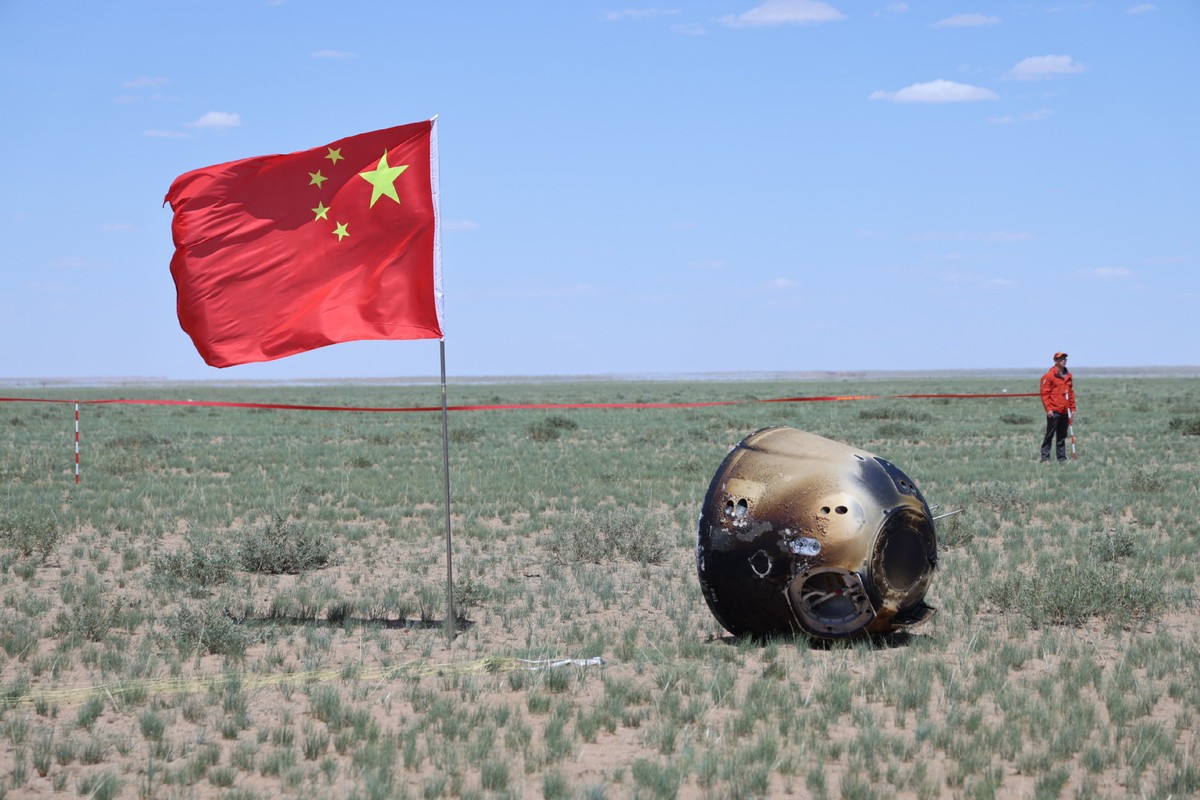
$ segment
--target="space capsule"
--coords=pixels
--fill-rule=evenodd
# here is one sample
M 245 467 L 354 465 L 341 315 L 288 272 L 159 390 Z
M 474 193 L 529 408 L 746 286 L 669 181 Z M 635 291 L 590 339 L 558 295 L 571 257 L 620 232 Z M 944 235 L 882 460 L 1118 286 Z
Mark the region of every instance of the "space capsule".
M 724 459 L 710 483 L 698 522 L 697 571 L 704 598 L 717 621 L 734 635 L 767 636 L 801 631 L 821 639 L 840 639 L 859 635 L 884 634 L 926 622 L 936 611 L 923 602 L 937 564 L 936 533 L 930 509 L 916 484 L 892 463 L 869 452 L 791 427 L 770 427 L 746 436 Z

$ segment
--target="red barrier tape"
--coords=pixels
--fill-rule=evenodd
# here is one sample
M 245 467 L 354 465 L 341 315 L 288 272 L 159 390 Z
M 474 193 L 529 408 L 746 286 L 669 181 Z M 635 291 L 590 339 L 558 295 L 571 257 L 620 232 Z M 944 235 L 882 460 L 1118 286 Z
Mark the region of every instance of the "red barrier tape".
M 996 393 L 992 394 L 925 394 L 818 396 L 677 403 L 565 403 L 462 405 L 448 406 L 447 411 L 558 409 L 669 409 L 696 408 L 764 403 L 784 403 L 850 401 L 885 399 L 974 399 L 1038 397 L 1039 393 Z M 82 405 L 152 405 L 318 411 L 367 412 L 397 413 L 402 412 L 440 412 L 442 407 L 349 407 L 269 403 L 152 399 L 120 399 L 70 400 L 46 398 L 0 397 L 0 402 L 75 403 Z

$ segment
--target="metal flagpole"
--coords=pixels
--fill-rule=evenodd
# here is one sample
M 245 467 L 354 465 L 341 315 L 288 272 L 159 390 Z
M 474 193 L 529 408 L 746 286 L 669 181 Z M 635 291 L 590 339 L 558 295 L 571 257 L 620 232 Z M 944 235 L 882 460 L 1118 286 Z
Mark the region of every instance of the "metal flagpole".
M 447 581 L 446 631 L 450 644 L 454 642 L 456 625 L 453 598 L 452 544 L 449 467 L 448 432 L 446 377 L 445 342 L 444 337 L 440 343 L 443 460 L 446 557 Z

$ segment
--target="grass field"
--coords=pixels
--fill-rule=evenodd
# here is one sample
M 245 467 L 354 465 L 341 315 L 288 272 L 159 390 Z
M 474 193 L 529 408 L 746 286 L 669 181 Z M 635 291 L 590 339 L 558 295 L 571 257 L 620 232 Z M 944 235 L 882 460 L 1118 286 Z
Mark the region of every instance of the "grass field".
M 70 404 L 0 403 L 0 797 L 30 797 L 673 798 L 814 797 L 818 798 L 1179 797 L 1200 795 L 1200 636 L 1195 595 L 1200 534 L 1200 378 L 1092 378 L 1079 374 L 1078 462 L 1063 467 L 1036 463 L 1044 417 L 1036 398 L 759 403 L 693 409 L 461 411 L 449 419 L 457 638 L 446 637 L 441 414 L 294 411 L 139 405 L 82 406 L 82 483 L 73 483 L 74 411 Z M 798 638 L 736 641 L 715 623 L 695 578 L 695 523 L 708 481 L 731 446 L 767 425 L 788 425 L 868 449 L 905 470 L 940 510 L 965 509 L 938 523 L 940 566 L 926 599 L 939 614 L 906 636 L 823 645 Z M 697 401 L 821 395 L 1028 392 L 1037 381 L 1002 378 L 816 382 L 627 382 L 450 386 L 450 404 Z M 437 406 L 437 387 L 243 387 L 195 385 L 39 391 L 46 398 L 138 397 L 350 406 Z

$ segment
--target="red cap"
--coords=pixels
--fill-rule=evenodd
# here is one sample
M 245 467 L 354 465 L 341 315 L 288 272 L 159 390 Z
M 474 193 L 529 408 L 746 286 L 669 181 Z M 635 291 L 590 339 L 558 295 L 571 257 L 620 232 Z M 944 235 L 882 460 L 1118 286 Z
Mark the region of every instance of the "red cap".
M 1057 361 L 1057 360 L 1067 358 L 1068 354 L 1060 351 L 1055 353 L 1053 358 Z

